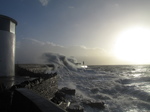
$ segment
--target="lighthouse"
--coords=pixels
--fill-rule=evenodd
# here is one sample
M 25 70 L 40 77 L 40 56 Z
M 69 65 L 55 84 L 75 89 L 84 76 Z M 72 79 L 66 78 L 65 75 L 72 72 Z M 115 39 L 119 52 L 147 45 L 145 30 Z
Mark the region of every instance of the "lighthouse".
M 5 77 L 13 76 L 15 75 L 14 71 L 15 63 L 15 38 L 16 40 L 15 30 L 17 23 L 17 21 L 12 18 L 8 17 L 9 16 L 0 15 L 0 77 L 4 77 L 7 76 Z

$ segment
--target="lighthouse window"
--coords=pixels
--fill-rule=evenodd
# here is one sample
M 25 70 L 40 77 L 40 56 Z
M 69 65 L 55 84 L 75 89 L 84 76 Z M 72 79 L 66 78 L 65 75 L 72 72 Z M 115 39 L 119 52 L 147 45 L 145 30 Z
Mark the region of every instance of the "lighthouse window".
M 14 24 L 11 20 L 10 23 L 10 31 L 11 33 L 15 33 L 15 22 Z

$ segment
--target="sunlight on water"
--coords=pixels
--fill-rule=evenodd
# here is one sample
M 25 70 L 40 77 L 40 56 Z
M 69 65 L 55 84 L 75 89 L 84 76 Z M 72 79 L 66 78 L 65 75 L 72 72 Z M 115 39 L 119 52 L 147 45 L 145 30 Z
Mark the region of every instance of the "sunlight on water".
M 137 110 L 137 106 L 136 109 L 131 109 L 125 112 L 150 112 L 146 110 L 142 110 L 142 111 L 138 109 Z
M 79 104 L 85 108 L 85 112 L 148 112 L 149 109 L 150 111 L 150 103 L 149 105 L 150 97 L 150 78 L 148 73 L 150 69 L 150 67 L 148 66 L 140 66 L 136 65 L 138 66 L 89 66 L 88 68 L 84 69 L 70 69 L 70 67 L 66 66 L 64 66 L 58 67 L 57 71 L 60 77 L 58 84 L 58 88 L 67 87 L 75 89 L 76 89 L 76 94 L 75 98 Z M 85 100 L 100 101 L 104 101 L 106 105 L 105 109 L 101 111 L 97 109 L 93 109 L 86 106 L 81 103 Z
M 150 93 L 150 83 L 144 83 L 144 84 L 140 86 L 140 89 L 149 93 Z
M 139 77 L 139 79 L 142 74 L 133 74 L 134 77 Z

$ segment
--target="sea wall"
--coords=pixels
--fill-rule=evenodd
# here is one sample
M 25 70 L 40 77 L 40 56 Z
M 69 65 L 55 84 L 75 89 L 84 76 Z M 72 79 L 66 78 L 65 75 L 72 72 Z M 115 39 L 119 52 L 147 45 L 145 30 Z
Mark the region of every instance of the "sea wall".
M 40 83 L 36 85 L 31 88 L 30 89 L 36 93 L 40 95 L 49 100 L 53 97 L 55 96 L 53 95 L 57 92 L 55 91 L 58 91 L 58 87 L 57 80 L 57 78 L 58 80 L 57 75 L 54 76 L 43 81 L 42 82 L 42 83 L 37 82 Z
M 30 65 L 26 64 L 28 65 L 17 65 L 16 68 L 16 74 L 20 76 L 28 76 L 32 78 L 34 77 L 35 79 L 31 81 L 26 81 L 21 83 L 20 85 L 24 85 L 24 87 L 29 89 L 40 95 L 45 98 L 49 100 L 53 97 L 55 92 L 58 91 L 58 83 L 57 85 L 58 78 L 57 73 L 48 73 L 50 74 L 45 73 L 45 72 L 47 68 L 47 66 L 45 65 Z M 52 66 L 51 67 L 52 69 Z
M 61 112 L 65 111 L 61 109 L 56 105 L 50 101 L 54 96 L 54 95 L 58 89 L 57 81 L 58 79 L 57 73 L 46 73 L 45 71 L 47 68 L 48 66 L 48 69 L 53 69 L 53 67 L 49 65 L 50 66 L 42 65 L 16 65 L 16 76 L 11 78 L 5 77 L 7 78 L 2 79 L 1 77 L 1 80 L 3 80 L 3 83 L 0 82 L 0 112 L 18 112 L 26 110 L 26 112 L 49 112 L 50 110 L 53 112 L 57 112 L 57 110 L 61 110 L 59 111 Z M 8 84 L 5 82 L 8 82 L 11 81 L 13 85 L 8 87 L 6 85 Z M 22 110 L 15 110 L 19 108 L 20 108 L 21 106 Z M 30 105 L 32 108 L 33 109 L 29 109 Z M 42 107 L 38 105 L 43 105 Z M 50 109 L 54 109 L 53 111 Z
M 53 103 L 47 100 L 39 95 L 36 94 L 30 90 L 25 88 L 19 88 L 21 89 L 16 89 L 14 92 L 14 97 L 13 95 L 12 103 L 11 107 L 10 112 L 66 112 L 60 108 Z

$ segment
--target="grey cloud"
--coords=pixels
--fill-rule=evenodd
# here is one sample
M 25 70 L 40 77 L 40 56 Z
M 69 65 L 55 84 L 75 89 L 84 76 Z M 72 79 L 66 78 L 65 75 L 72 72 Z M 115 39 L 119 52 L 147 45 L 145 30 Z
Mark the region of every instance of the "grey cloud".
M 42 5 L 43 6 L 47 6 L 50 0 L 39 0 L 39 1 Z

